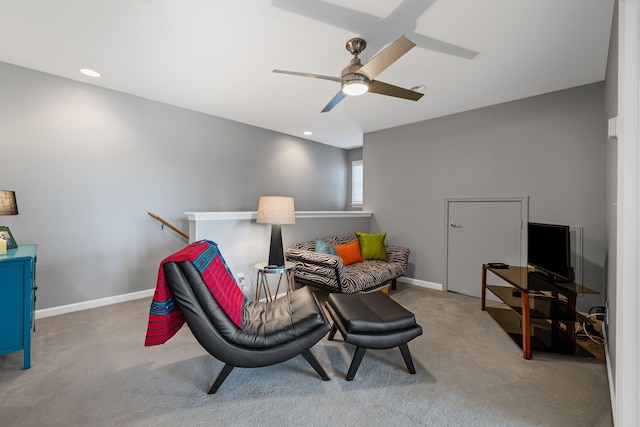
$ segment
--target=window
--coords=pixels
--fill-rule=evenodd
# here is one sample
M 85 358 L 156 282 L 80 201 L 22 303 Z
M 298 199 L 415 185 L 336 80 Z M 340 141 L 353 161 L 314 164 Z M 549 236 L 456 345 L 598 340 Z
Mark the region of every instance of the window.
M 352 206 L 357 206 L 361 207 L 363 204 L 363 160 L 357 160 L 352 162 L 352 176 L 351 180 L 352 188 L 351 202 Z

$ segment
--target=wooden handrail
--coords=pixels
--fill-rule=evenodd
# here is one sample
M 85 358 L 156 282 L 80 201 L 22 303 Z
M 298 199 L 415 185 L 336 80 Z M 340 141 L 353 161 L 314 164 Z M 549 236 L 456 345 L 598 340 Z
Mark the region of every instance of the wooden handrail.
M 148 215 L 152 217 L 160 222 L 164 225 L 168 226 L 169 228 L 183 237 L 188 240 L 189 240 L 189 236 L 162 218 L 155 214 L 151 212 L 148 212 Z

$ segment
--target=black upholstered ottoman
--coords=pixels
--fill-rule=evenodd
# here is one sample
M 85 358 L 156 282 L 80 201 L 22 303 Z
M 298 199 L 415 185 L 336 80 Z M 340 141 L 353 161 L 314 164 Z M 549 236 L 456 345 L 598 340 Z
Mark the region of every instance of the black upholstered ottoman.
M 328 338 L 332 341 L 338 329 L 341 333 L 345 342 L 353 344 L 357 347 L 346 377 L 347 382 L 353 380 L 365 353 L 368 348 L 377 349 L 386 349 L 394 347 L 399 347 L 408 370 L 412 374 L 416 373 L 407 343 L 411 340 L 422 334 L 422 329 L 416 322 L 414 314 L 404 308 L 384 293 L 380 292 L 361 294 L 346 294 L 330 293 L 325 306 L 333 321 L 333 326 Z

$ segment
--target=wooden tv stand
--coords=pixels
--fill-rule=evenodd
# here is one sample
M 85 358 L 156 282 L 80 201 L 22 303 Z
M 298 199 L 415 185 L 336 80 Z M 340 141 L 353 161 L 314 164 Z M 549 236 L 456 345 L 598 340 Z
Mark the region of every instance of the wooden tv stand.
M 591 323 L 592 321 L 576 311 L 577 294 L 598 292 L 576 283 L 561 283 L 553 281 L 527 267 L 513 266 L 504 269 L 492 268 L 484 263 L 482 274 L 482 288 L 481 292 L 482 310 L 487 311 L 523 350 L 523 358 L 530 359 L 533 350 L 589 356 L 590 354 L 576 344 L 575 333 L 575 322 Z M 487 271 L 507 282 L 511 286 L 487 285 Z M 503 302 L 487 305 L 486 294 L 487 289 Z

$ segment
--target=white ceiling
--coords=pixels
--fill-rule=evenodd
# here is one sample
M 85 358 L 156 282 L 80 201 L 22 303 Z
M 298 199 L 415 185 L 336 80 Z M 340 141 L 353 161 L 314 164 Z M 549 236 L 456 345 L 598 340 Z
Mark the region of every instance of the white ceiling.
M 614 0 L 251 0 L 0 0 L 0 61 L 13 64 L 343 148 L 361 147 L 364 133 L 604 80 Z M 360 56 L 363 62 L 403 34 L 418 44 L 376 79 L 406 88 L 426 84 L 425 97 L 415 102 L 370 93 L 357 97 L 348 97 L 328 113 L 319 113 L 340 88 L 337 82 L 271 73 L 276 68 L 338 77 L 351 58 L 345 47 L 346 40 L 357 36 L 366 39 L 368 47 Z M 78 72 L 83 67 L 97 70 L 104 76 L 96 80 Z M 303 136 L 305 130 L 313 130 L 313 136 Z

